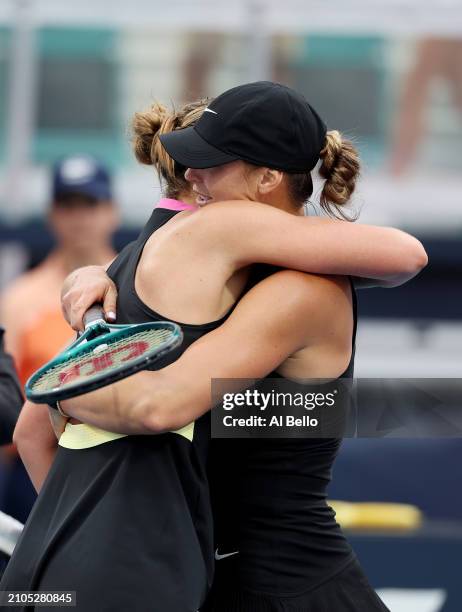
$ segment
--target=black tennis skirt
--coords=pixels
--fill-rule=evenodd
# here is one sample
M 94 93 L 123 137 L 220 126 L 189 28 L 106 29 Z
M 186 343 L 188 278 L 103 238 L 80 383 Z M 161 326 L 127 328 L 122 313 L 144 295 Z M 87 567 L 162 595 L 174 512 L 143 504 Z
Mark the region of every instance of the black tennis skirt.
M 333 577 L 314 589 L 302 595 L 287 597 L 280 597 L 256 593 L 236 588 L 235 573 L 231 567 L 231 563 L 217 563 L 214 585 L 206 603 L 199 612 L 390 612 L 372 588 L 358 562 L 355 558 L 348 566 Z

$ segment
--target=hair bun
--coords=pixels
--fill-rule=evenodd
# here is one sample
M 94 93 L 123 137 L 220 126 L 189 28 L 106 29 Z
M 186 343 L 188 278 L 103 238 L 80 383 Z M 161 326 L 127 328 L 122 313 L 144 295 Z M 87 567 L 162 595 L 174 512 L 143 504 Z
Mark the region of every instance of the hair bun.
M 147 165 L 152 165 L 156 163 L 156 157 L 154 153 L 154 144 L 161 129 L 165 121 L 169 114 L 167 108 L 161 104 L 156 102 L 150 108 L 145 111 L 135 113 L 131 123 L 133 149 L 137 160 L 141 163 Z
M 171 109 L 157 102 L 153 103 L 150 108 L 142 112 L 135 113 L 131 122 L 132 147 L 136 158 L 141 164 L 152 165 L 156 168 L 160 181 L 165 181 L 166 187 L 166 196 L 170 198 L 177 198 L 189 191 L 189 185 L 184 177 L 184 168 L 174 162 L 162 145 L 159 136 L 180 129 L 194 125 L 202 114 L 208 103 L 205 99 L 182 106 L 179 110 Z

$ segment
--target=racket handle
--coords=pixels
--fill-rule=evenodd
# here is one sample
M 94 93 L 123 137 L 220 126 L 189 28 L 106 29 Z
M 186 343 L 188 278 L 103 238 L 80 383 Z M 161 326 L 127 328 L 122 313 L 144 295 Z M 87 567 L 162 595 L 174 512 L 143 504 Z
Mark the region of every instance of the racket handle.
M 101 304 L 95 304 L 87 310 L 83 318 L 84 325 L 86 329 L 91 326 L 98 322 L 102 322 L 105 323 L 105 320 L 103 310 Z

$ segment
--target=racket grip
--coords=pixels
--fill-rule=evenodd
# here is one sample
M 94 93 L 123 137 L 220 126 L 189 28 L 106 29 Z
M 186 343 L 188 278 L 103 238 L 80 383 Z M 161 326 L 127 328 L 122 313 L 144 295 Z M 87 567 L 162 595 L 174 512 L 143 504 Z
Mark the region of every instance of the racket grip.
M 87 310 L 83 318 L 84 325 L 86 330 L 90 326 L 100 321 L 105 322 L 104 313 L 101 304 L 95 304 Z

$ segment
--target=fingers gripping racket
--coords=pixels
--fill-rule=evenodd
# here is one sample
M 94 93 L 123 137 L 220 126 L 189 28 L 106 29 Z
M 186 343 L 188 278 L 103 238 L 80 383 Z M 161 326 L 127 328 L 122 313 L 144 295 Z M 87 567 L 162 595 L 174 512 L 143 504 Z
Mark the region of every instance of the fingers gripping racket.
M 104 320 L 101 306 L 93 306 L 84 317 L 85 331 L 63 352 L 46 364 L 29 378 L 25 386 L 26 397 L 33 402 L 53 404 L 58 401 L 77 396 L 113 383 L 146 368 L 181 344 L 183 337 L 181 329 L 177 324 L 166 321 L 128 325 L 117 325 L 109 324 Z

